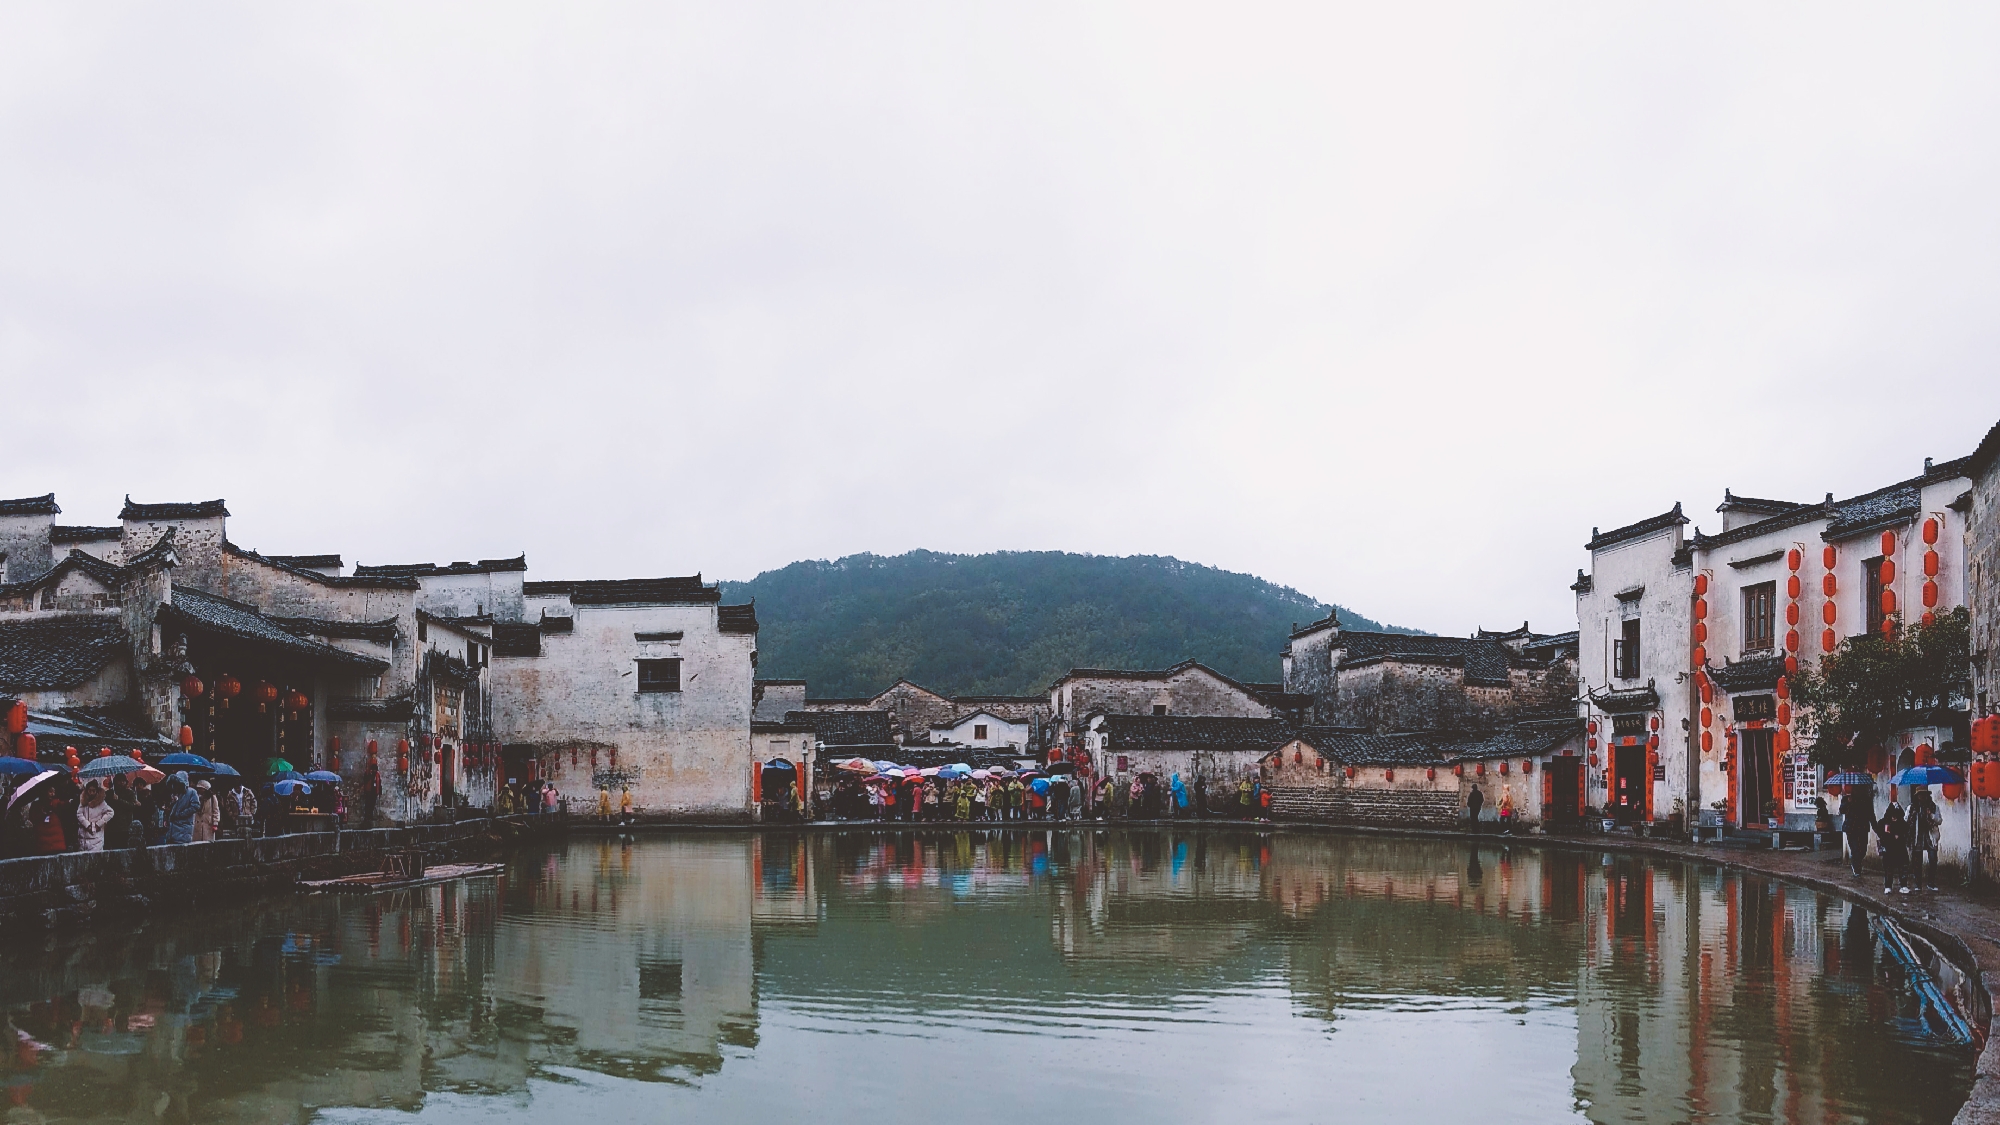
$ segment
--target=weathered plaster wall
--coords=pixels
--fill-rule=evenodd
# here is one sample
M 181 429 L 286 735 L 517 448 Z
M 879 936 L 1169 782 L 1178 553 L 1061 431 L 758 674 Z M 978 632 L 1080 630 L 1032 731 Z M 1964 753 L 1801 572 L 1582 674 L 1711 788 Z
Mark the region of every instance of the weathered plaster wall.
M 13 583 L 27 581 L 46 573 L 55 560 L 49 536 L 56 517 L 52 514 L 0 515 L 0 582 Z
M 1141 715 L 1153 714 L 1155 706 L 1163 706 L 1167 715 L 1273 718 L 1272 709 L 1239 688 L 1200 668 L 1187 668 L 1165 677 L 1148 679 L 1076 677 L 1063 681 L 1052 693 L 1052 706 L 1062 721 L 1066 733 L 1074 733 L 1086 717 L 1094 713 Z
M 1977 473 L 1972 483 L 1970 513 L 1958 542 L 1958 570 L 1967 577 L 1967 604 L 1972 612 L 1973 692 L 1973 717 L 1983 717 L 2000 712 L 2000 457 Z M 1979 800 L 1977 809 L 1979 861 L 1982 878 L 1991 881 L 2000 876 L 2000 800 Z
M 688 818 L 744 818 L 750 810 L 751 725 L 754 635 L 720 633 L 715 605 L 574 606 L 575 630 L 543 635 L 541 657 L 494 657 L 490 671 L 495 733 L 511 749 L 535 753 L 559 788 L 572 794 L 594 792 L 608 781 L 630 786 L 635 801 L 647 811 Z M 682 660 L 680 693 L 638 693 L 637 659 L 676 658 Z M 638 641 L 640 634 L 680 633 L 675 641 Z M 527 611 L 536 618 L 546 599 L 530 598 Z
M 1717 799 L 1710 795 L 1722 779 L 1719 750 L 1702 761 L 1699 778 L 1690 775 L 1689 732 L 1682 729 L 1682 720 L 1690 717 L 1692 567 L 1675 565 L 1674 556 L 1683 541 L 1677 527 L 1597 550 L 1592 557 L 1592 589 L 1578 593 L 1579 675 L 1583 691 L 1638 689 L 1651 683 L 1660 698 L 1660 762 L 1665 768 L 1663 780 L 1650 781 L 1655 817 L 1669 816 L 1677 799 L 1685 803 L 1698 783 L 1703 801 Z M 1620 637 L 1624 621 L 1634 616 L 1640 621 L 1641 663 L 1638 676 L 1628 679 L 1614 676 L 1613 642 Z M 1587 768 L 1587 801 L 1600 808 L 1608 798 L 1608 754 L 1599 743 L 1596 766 Z M 1608 716 L 1584 704 L 1582 712 L 1600 723 L 1600 741 L 1609 728 Z M 1618 594 L 1642 588 L 1642 595 L 1621 600 Z

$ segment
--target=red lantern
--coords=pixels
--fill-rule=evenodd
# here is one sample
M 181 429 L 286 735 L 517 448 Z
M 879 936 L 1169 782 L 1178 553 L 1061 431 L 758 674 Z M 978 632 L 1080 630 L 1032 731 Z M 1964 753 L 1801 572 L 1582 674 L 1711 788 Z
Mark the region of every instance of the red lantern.
M 1822 558 L 1823 568 L 1830 571 L 1836 566 L 1837 558 L 1837 552 L 1835 547 L 1829 545 L 1823 548 Z
M 21 734 L 26 730 L 28 719 L 28 711 L 24 702 L 16 700 L 9 708 L 7 714 L 7 729 L 9 733 L 17 735 Z
M 311 705 L 309 698 L 302 692 L 295 690 L 288 695 L 286 702 L 287 709 L 295 713 L 308 710 Z
M 1963 798 L 1965 791 L 1965 785 L 1956 783 L 1948 783 L 1943 786 L 1943 793 L 1947 800 L 1956 801 Z
M 267 681 L 261 681 L 252 688 L 252 698 L 257 701 L 259 713 L 267 713 L 269 705 L 276 703 L 279 698 L 279 690 L 277 686 Z
M 1705 622 L 1697 621 L 1693 626 L 1693 639 L 1698 643 L 1705 642 L 1707 631 Z
M 237 696 L 242 691 L 242 684 L 235 676 L 226 673 L 216 682 L 216 699 L 222 709 L 228 709 L 231 700 Z
M 409 771 L 409 758 L 400 755 L 397 760 L 397 772 L 406 773 Z
M 1791 722 L 1791 710 L 1788 702 L 1780 702 L 1776 709 L 1776 721 L 1781 726 L 1789 726 Z
M 1938 522 L 1935 518 L 1926 518 L 1923 524 L 1921 533 L 1923 542 L 1927 544 L 1935 544 L 1938 540 L 1940 528 Z
M 1706 660 L 1705 647 L 1699 644 L 1694 647 L 1692 654 L 1692 663 L 1698 667 L 1705 666 Z
M 1802 586 L 1800 577 L 1795 574 L 1788 577 L 1786 589 L 1788 598 L 1795 599 L 1801 596 Z
M 1782 756 L 1790 752 L 1790 730 L 1781 728 L 1774 732 L 1773 739 L 1773 747 L 1775 754 Z
M 1704 704 L 1712 703 L 1713 699 L 1713 695 L 1712 684 L 1706 677 L 1702 677 L 1699 682 L 1700 695 Z
M 1880 591 L 1881 610 L 1885 615 L 1895 613 L 1897 609 L 1897 601 L 1895 591 L 1885 588 Z
M 1829 571 L 1823 578 L 1822 583 L 1823 595 L 1828 598 L 1835 597 L 1837 590 L 1837 585 L 1835 577 L 1833 573 Z
M 1710 753 L 1713 749 L 1713 737 L 1710 731 L 1704 730 L 1701 735 L 1701 746 L 1703 753 Z
M 1700 726 L 1707 727 L 1711 725 L 1713 717 L 1713 711 L 1708 707 L 1704 706 L 1700 712 Z
M 1921 595 L 1923 605 L 1928 609 L 1932 609 L 1937 606 L 1939 599 L 1939 591 L 1937 583 L 1933 580 L 1926 580 L 1923 585 Z
M 1351 780 L 1356 776 L 1356 768 L 1352 766 L 1348 766 L 1345 771 L 1345 777 Z
M 1708 587 L 1708 579 L 1706 575 L 1702 574 L 1697 574 L 1694 579 L 1694 592 L 1698 597 L 1706 594 Z
M 178 743 L 184 749 L 192 748 L 194 742 L 194 733 L 190 725 L 181 725 L 178 734 Z
M 1587 733 L 1593 735 L 1597 734 L 1599 727 L 1599 723 L 1593 719 L 1587 722 Z
M 1530 774 L 1533 772 L 1534 764 L 1532 760 L 1524 760 L 1521 771 L 1525 774 Z
M 1482 777 L 1485 775 L 1485 766 L 1484 762 L 1476 763 L 1476 775 Z
M 1661 721 L 1659 715 L 1653 715 L 1650 719 L 1650 729 L 1656 731 L 1660 729 L 1661 725 Z
M 1927 628 L 1934 625 L 1936 619 L 1934 610 L 1926 610 L 1922 615 L 1920 619 L 1921 625 Z
M 1795 651 L 1799 648 L 1800 642 L 1800 637 L 1799 632 L 1795 629 L 1791 629 L 1787 631 L 1786 640 L 1786 649 L 1789 651 Z
M 1881 551 L 1884 556 L 1892 555 L 1896 549 L 1897 540 L 1894 531 L 1883 531 L 1880 537 L 1880 543 Z
M 1914 750 L 1914 764 L 1921 766 L 1935 765 L 1935 749 L 1930 743 L 1922 743 Z
M 377 759 L 379 749 L 377 740 L 369 739 L 366 745 L 366 753 L 368 758 L 372 761 Z
M 1784 659 L 1784 669 L 1786 675 L 1795 675 L 1798 671 L 1799 666 L 1796 655 L 1788 654 Z
M 1802 562 L 1802 554 L 1799 549 L 1793 548 L 1788 551 L 1787 556 L 1787 565 L 1789 570 L 1793 571 L 1797 571 L 1801 568 Z
M 1786 619 L 1788 625 L 1795 626 L 1800 623 L 1801 615 L 1800 609 L 1796 601 L 1788 603 L 1786 611 Z
M 1705 599 L 1701 598 L 1696 598 L 1694 605 L 1694 617 L 1697 619 L 1705 619 L 1707 612 L 1707 607 Z
M 80 755 L 76 747 L 72 746 L 66 747 L 65 758 L 67 765 L 73 770 L 79 767 L 81 763 Z
M 1595 753 L 1587 755 L 1588 767 L 1595 769 L 1598 765 L 1598 757 Z
M 1822 647 L 1824 652 L 1829 653 L 1833 652 L 1838 644 L 1838 638 L 1835 630 L 1828 628 L 1823 631 L 1822 638 Z
M 16 756 L 33 761 L 36 757 L 36 737 L 28 733 L 19 733 L 16 739 Z
M 196 676 L 191 674 L 182 680 L 181 689 L 182 695 L 190 700 L 201 696 L 206 688 L 203 682 Z
M 1648 736 L 1647 746 L 1650 750 L 1657 751 L 1659 744 L 1659 737 L 1656 733 Z
M 1895 581 L 1896 567 L 1893 559 L 1885 557 L 1882 561 L 1879 572 L 1879 580 L 1885 586 Z
M 444 763 L 444 754 L 442 749 L 434 751 L 434 763 L 440 766 Z
M 1836 608 L 1835 603 L 1828 601 L 1823 604 L 1822 617 L 1824 623 L 1830 626 L 1834 624 L 1837 618 Z
M 1434 781 L 1436 778 L 1436 769 L 1434 768 L 1427 768 L 1426 775 L 1427 780 Z
M 1386 768 L 1384 771 L 1385 781 L 1390 782 L 1394 781 L 1394 768 Z

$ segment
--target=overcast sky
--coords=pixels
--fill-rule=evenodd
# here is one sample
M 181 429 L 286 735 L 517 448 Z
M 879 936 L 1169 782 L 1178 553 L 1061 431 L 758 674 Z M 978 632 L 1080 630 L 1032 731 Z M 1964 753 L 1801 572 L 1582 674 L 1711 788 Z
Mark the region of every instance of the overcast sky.
M 1483 625 L 1574 628 L 1571 583 L 1589 533 L 1684 503 L 1710 531 L 1722 489 L 1802 500 L 1873 489 L 1970 450 L 2000 415 L 2000 9 L 1990 5 L 1413 4 L 729 3 L 702 4 L 5 4 L 0 22 L 0 493 L 57 492 L 67 523 L 111 523 L 124 493 L 142 501 L 228 498 L 235 542 L 277 554 L 340 551 L 350 564 L 527 554 L 537 578 L 752 574 L 793 561 L 866 551 L 1035 549 L 1164 554 L 1257 574 L 1390 622 L 1459 634 Z

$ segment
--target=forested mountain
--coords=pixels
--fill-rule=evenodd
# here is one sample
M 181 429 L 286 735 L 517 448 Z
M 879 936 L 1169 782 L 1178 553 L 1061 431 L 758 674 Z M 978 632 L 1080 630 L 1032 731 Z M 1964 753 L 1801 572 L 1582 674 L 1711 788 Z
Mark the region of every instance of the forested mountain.
M 1054 552 L 1003 552 L 968 556 L 916 551 L 890 558 L 863 553 L 833 561 L 801 561 L 744 582 L 723 582 L 725 602 L 755 600 L 760 628 L 760 678 L 805 679 L 813 697 L 868 696 L 902 677 L 953 695 L 1037 694 L 1071 666 L 1159 668 L 1190 657 L 1239 679 L 1274 683 L 1282 677 L 1279 653 L 1292 626 L 1323 618 L 1331 607 L 1299 592 L 1246 575 L 1159 556 L 1107 557 Z M 1385 627 L 1342 608 L 1342 624 L 1366 630 Z

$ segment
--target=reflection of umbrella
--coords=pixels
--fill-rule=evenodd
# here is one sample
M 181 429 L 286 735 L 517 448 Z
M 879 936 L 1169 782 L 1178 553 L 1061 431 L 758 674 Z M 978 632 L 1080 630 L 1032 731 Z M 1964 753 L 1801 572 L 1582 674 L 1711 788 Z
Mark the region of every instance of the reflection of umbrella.
M 12 756 L 0 757 L 0 775 L 11 775 L 28 776 L 41 772 L 42 768 L 38 763 L 27 759 Z
M 10 810 L 33 790 L 44 785 L 54 778 L 58 776 L 58 771 L 48 770 L 38 774 L 24 782 L 15 790 L 9 798 L 7 808 Z
M 213 774 L 219 777 L 241 777 L 240 773 L 232 766 L 226 762 L 212 762 L 211 769 Z
M 211 761 L 200 755 L 187 752 L 176 752 L 165 756 L 159 759 L 159 763 L 164 766 L 193 767 L 206 769 L 211 767 Z
M 317 770 L 304 775 L 304 780 L 315 782 L 339 783 L 341 779 L 337 773 L 324 770 Z
M 95 759 L 83 765 L 78 774 L 79 778 L 85 779 L 111 777 L 121 773 L 136 772 L 147 768 L 144 763 L 123 755 L 114 755 Z M 4 762 L 0 762 L 0 772 L 4 772 Z
M 312 791 L 311 786 L 306 782 L 298 780 L 279 780 L 273 784 L 273 789 L 277 794 L 286 796 L 299 795 L 309 795 Z
M 1926 786 L 1934 784 L 1963 784 L 1963 778 L 1956 772 L 1946 767 L 1938 765 L 1918 765 L 1903 770 L 1892 779 L 1891 785 L 1905 785 Z

